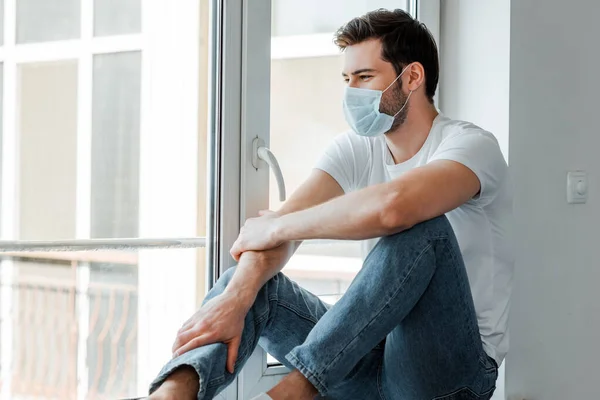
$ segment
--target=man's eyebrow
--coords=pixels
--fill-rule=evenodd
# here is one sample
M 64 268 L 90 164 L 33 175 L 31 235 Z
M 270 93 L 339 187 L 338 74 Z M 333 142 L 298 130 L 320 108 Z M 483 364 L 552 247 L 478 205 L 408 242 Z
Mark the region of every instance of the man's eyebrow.
M 354 75 L 358 75 L 362 73 L 369 72 L 376 72 L 376 70 L 375 69 L 365 68 L 364 69 L 360 69 L 356 70 L 350 74 Z M 344 72 L 342 72 L 342 76 L 346 77 L 348 75 Z

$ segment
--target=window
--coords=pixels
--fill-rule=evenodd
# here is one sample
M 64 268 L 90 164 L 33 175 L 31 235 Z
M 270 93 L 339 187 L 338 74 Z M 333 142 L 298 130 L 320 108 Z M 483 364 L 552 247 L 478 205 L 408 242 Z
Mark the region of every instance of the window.
M 209 11 L 208 2 L 169 2 L 130 0 L 63 0 L 51 2 L 39 0 L 1 1 L 0 90 L 1 151 L 0 156 L 0 231 L 0 399 L 108 399 L 136 397 L 146 393 L 149 384 L 170 355 L 170 348 L 178 328 L 194 312 L 206 291 L 208 273 L 205 248 L 208 222 L 206 211 L 213 193 L 211 182 L 215 169 L 207 162 L 213 140 L 207 132 L 211 101 Z

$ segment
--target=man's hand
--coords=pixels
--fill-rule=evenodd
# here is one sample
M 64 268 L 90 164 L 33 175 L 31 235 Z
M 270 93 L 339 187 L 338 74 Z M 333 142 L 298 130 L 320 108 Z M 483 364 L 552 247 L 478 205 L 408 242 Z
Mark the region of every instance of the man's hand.
M 271 211 L 261 211 L 259 217 L 247 219 L 237 239 L 231 248 L 230 253 L 235 260 L 239 261 L 241 254 L 247 251 L 260 251 L 273 249 L 281 245 L 285 241 L 277 237 L 276 229 L 279 215 Z
M 242 296 L 237 296 L 229 292 L 224 292 L 206 303 L 185 323 L 179 331 L 172 348 L 174 358 L 195 348 L 205 345 L 222 342 L 228 346 L 227 361 L 227 368 L 230 373 L 234 373 L 234 366 L 237 359 L 245 317 L 254 299 L 250 301 Z

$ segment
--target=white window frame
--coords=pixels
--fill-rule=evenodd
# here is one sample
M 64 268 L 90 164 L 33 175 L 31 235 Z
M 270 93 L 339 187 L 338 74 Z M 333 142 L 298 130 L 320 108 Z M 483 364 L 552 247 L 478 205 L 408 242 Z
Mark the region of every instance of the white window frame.
M 243 1 L 242 62 L 242 154 L 241 158 L 242 174 L 242 189 L 241 222 L 247 216 L 256 215 L 258 210 L 268 208 L 269 172 L 267 167 L 256 169 L 251 164 L 252 140 L 256 137 L 262 139 L 268 148 L 270 137 L 270 69 L 271 57 L 278 58 L 314 57 L 339 54 L 338 50 L 331 44 L 331 35 L 324 34 L 271 38 L 271 0 L 252 0 L 252 6 Z M 238 392 L 244 400 L 269 389 L 290 371 L 284 366 L 268 366 L 266 353 L 259 347 L 248 361 L 238 380 Z M 439 0 L 420 1 L 416 0 L 409 0 L 409 12 L 427 25 L 439 44 L 439 15 L 440 5 Z

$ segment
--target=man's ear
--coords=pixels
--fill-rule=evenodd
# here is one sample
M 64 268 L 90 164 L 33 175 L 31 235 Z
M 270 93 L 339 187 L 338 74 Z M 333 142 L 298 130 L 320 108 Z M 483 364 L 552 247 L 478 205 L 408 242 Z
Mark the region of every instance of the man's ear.
M 425 71 L 423 65 L 419 62 L 414 62 L 410 64 L 403 77 L 403 86 L 406 90 L 411 91 L 415 91 L 423 85 L 425 81 Z

